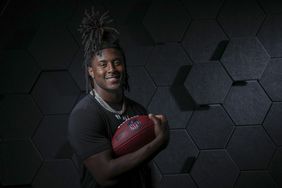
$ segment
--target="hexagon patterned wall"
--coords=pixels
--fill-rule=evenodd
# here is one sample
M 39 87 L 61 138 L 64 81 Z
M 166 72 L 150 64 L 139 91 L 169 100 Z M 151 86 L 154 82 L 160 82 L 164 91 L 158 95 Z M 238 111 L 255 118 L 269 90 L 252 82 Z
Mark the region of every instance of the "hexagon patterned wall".
M 131 90 L 125 94 L 145 107 L 149 112 L 166 114 L 170 125 L 170 141 L 167 147 L 153 159 L 155 183 L 156 187 L 163 188 L 185 187 L 198 188 L 282 188 L 282 29 L 282 4 L 280 0 L 122 0 L 96 0 L 28 1 L 2 0 L 0 4 L 0 173 L 0 187 L 39 188 L 43 187 L 68 188 L 80 188 L 79 179 L 80 173 L 75 156 L 67 140 L 67 122 L 70 111 L 85 94 L 86 85 L 83 61 L 83 50 L 78 29 L 84 10 L 92 5 L 101 10 L 109 10 L 120 30 L 120 39 L 127 58 L 127 68 Z

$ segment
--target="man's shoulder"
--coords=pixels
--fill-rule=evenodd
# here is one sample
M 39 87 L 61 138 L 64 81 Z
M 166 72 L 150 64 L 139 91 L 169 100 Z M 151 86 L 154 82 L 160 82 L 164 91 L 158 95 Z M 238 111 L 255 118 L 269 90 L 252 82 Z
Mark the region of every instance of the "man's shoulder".
M 98 110 L 97 105 L 95 101 L 96 100 L 93 100 L 90 94 L 88 94 L 86 95 L 78 101 L 72 110 L 72 113 L 79 110 L 85 111 L 89 111 Z
M 88 94 L 82 98 L 78 101 L 72 110 L 70 114 L 70 118 L 78 117 L 79 118 L 83 117 L 87 119 L 89 119 L 85 117 L 91 117 L 91 119 L 97 117 L 95 116 L 100 116 L 100 109 L 95 100 L 95 98 L 91 98 L 93 97 L 89 94 Z
M 147 111 L 145 107 L 139 103 L 127 97 L 126 96 L 127 105 L 134 109 L 138 109 L 136 110 L 140 111 L 140 109 L 142 113 L 147 113 Z
M 86 127 L 93 127 L 94 123 L 93 125 L 94 121 L 96 126 L 103 124 L 103 118 L 100 111 L 101 111 L 97 104 L 95 100 L 95 98 L 90 98 L 93 96 L 89 95 L 85 95 L 80 101 L 79 100 L 72 110 L 69 117 L 69 126 L 71 127 L 75 127 L 75 129 L 83 129 Z
M 141 104 L 134 100 L 127 97 L 126 96 L 126 101 L 128 105 L 135 106 L 139 106 L 143 107 Z

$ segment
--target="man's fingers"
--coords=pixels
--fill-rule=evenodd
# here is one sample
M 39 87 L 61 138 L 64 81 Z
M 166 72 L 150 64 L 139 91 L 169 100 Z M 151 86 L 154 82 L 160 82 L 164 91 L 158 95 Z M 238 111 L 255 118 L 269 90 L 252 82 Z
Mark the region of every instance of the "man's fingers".
M 154 115 L 159 119 L 160 119 L 162 123 L 168 122 L 167 121 L 167 120 L 165 116 L 163 115 Z
M 153 121 L 155 125 L 158 124 L 160 124 L 160 120 L 152 114 L 149 114 L 148 117 Z

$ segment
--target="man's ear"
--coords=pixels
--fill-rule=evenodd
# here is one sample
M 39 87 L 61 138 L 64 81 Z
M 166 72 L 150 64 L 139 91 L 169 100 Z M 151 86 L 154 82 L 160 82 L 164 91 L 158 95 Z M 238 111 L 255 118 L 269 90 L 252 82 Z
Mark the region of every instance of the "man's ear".
M 88 72 L 90 76 L 94 79 L 94 73 L 93 68 L 89 66 L 88 68 Z

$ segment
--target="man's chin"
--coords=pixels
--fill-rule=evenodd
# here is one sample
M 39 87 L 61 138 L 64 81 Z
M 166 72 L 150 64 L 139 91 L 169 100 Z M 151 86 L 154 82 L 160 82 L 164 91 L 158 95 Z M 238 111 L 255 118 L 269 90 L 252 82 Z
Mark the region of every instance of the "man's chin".
M 120 84 L 112 84 L 110 85 L 106 88 L 110 91 L 120 91 L 122 89 L 122 85 Z
M 108 80 L 107 83 L 108 87 L 110 88 L 117 89 L 121 87 L 122 86 L 121 81 L 122 80 L 116 79 L 110 79 L 112 80 Z

